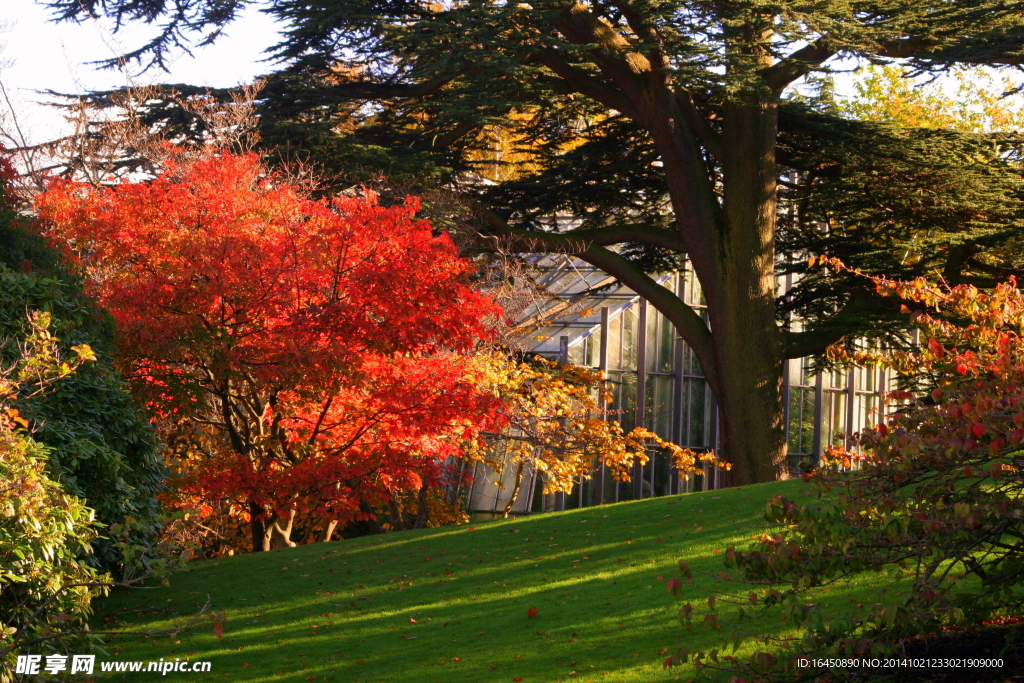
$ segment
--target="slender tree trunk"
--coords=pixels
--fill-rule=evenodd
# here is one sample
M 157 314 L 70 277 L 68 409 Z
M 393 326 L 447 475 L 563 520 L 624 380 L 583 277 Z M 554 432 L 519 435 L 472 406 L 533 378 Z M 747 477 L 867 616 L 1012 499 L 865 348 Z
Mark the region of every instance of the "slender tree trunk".
M 265 518 L 263 517 L 264 511 L 262 505 L 250 501 L 249 506 L 252 552 L 259 552 L 269 550 L 268 539 L 268 531 Z
M 380 524 L 371 506 L 364 500 L 360 498 L 359 506 L 361 511 L 370 516 L 364 522 L 373 534 L 385 534 L 385 529 Z
M 331 539 L 338 525 L 338 520 L 326 521 L 317 538 L 317 542 L 329 542 Z
M 425 527 L 428 519 L 428 505 L 427 500 L 428 486 L 425 484 L 420 487 L 417 496 L 417 502 L 418 506 L 417 515 L 413 525 L 413 529 L 420 529 Z
M 287 547 L 296 547 L 297 544 L 290 538 L 293 528 L 296 512 L 293 508 L 285 518 L 275 514 L 272 520 L 267 537 L 268 549 L 281 549 Z
M 520 490 L 523 477 L 524 467 L 524 463 L 521 459 L 516 472 L 514 484 L 510 498 L 504 509 L 503 518 L 508 518 L 514 506 L 515 502 Z
M 389 513 L 390 525 L 392 530 L 397 531 L 404 530 L 405 526 L 404 522 L 403 515 L 396 502 L 393 499 L 388 501 L 387 505 Z

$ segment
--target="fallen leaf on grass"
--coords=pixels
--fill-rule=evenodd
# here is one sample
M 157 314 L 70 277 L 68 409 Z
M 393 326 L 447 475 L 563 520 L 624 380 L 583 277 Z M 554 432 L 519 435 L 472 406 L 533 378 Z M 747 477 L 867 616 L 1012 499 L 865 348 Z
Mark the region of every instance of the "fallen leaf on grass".
M 535 607 L 530 607 L 527 611 L 527 616 L 530 618 L 535 617 L 538 613 L 538 609 Z

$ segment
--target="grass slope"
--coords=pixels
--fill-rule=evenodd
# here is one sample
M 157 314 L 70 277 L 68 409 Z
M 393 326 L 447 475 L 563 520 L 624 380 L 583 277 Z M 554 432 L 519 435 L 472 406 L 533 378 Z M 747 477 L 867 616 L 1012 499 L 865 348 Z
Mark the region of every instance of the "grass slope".
M 167 589 L 121 591 L 96 604 L 96 628 L 154 629 L 184 622 L 210 596 L 214 610 L 224 611 L 224 637 L 217 637 L 209 620 L 173 639 L 121 636 L 111 639 L 110 660 L 211 660 L 212 673 L 168 673 L 167 680 L 274 682 L 332 680 L 347 683 L 483 683 L 516 681 L 653 682 L 692 678 L 692 669 L 663 671 L 661 649 L 684 646 L 690 649 L 717 647 L 720 635 L 698 626 L 686 633 L 674 618 L 676 607 L 662 581 L 678 576 L 677 561 L 685 558 L 695 571 L 714 575 L 722 569 L 719 551 L 732 544 L 742 547 L 763 528 L 764 500 L 779 492 L 791 497 L 809 495 L 811 488 L 797 482 L 783 482 L 511 519 L 361 538 L 197 563 L 173 576 Z M 706 576 L 685 587 L 684 600 L 703 602 L 715 580 Z M 159 673 L 99 674 L 126 681 L 157 680 Z M 787 623 L 772 617 L 771 627 L 784 629 Z

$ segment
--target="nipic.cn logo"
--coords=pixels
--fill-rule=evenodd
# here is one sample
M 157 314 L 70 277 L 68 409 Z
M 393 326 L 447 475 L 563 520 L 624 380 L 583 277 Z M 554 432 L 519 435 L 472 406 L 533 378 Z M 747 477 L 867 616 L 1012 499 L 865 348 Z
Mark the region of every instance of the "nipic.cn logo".
M 45 656 L 41 655 L 19 655 L 17 659 L 15 673 L 24 674 L 39 674 L 44 672 L 53 675 L 67 671 L 72 674 L 77 673 L 92 674 L 94 670 L 96 655 L 50 655 Z
M 38 675 L 44 673 L 53 675 L 63 673 L 92 675 L 96 667 L 96 655 L 19 655 L 17 659 L 15 673 L 19 674 Z M 210 672 L 213 664 L 208 661 L 192 661 L 177 659 L 173 661 L 161 659 L 157 661 L 116 661 L 100 662 L 98 669 L 102 672 L 153 672 L 163 674 L 182 672 Z

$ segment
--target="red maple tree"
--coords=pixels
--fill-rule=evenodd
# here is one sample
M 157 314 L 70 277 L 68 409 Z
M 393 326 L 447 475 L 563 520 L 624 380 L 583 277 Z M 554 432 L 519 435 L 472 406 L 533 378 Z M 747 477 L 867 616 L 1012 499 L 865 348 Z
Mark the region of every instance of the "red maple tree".
M 188 484 L 197 496 L 234 502 L 251 520 L 253 550 L 268 549 L 275 532 L 287 542 L 295 510 L 313 510 L 324 520 L 368 519 L 375 505 L 395 492 L 432 483 L 444 458 L 461 455 L 460 444 L 499 418 L 495 399 L 476 390 L 464 354 L 487 335 L 486 319 L 501 312 L 490 300 L 466 286 L 470 265 L 459 257 L 449 237 L 416 218 L 417 199 L 389 207 L 380 206 L 373 195 L 313 199 L 276 175 L 267 172 L 257 157 L 222 154 L 187 164 L 173 163 L 156 179 L 101 188 L 59 180 L 38 198 L 37 209 L 50 238 L 68 248 L 88 272 L 97 298 L 117 318 L 120 358 L 137 391 L 160 415 L 203 425 L 221 436 L 222 447 L 207 450 Z

